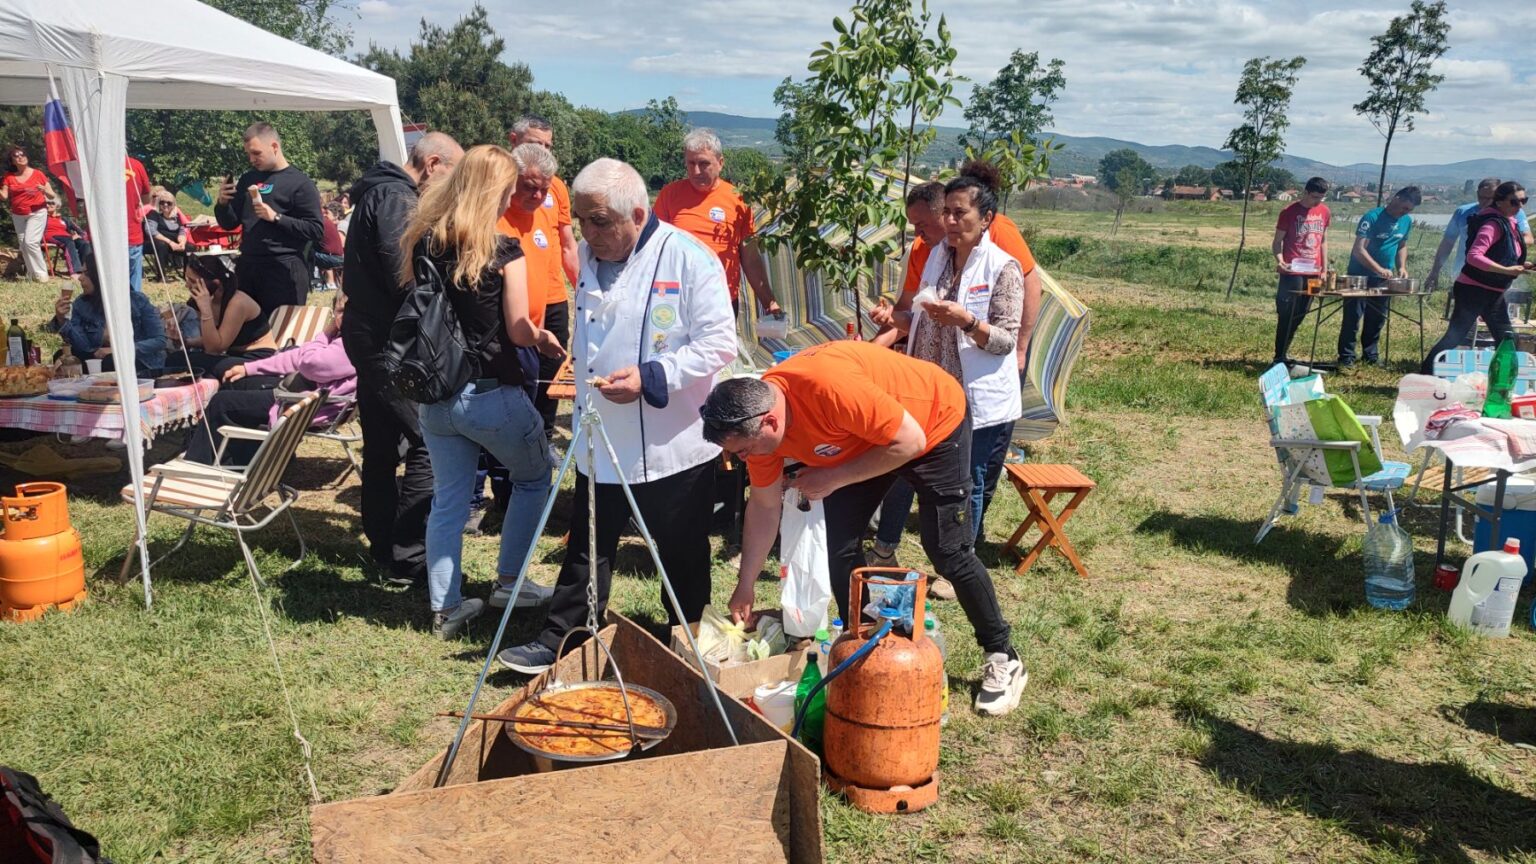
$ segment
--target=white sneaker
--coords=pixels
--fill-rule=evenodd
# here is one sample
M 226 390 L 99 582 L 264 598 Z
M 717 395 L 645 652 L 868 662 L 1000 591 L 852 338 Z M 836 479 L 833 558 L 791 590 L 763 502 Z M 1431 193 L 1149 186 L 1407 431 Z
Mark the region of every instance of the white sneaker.
M 980 714 L 991 716 L 1004 716 L 1017 707 L 1028 679 L 1028 674 L 1021 660 L 1000 652 L 988 655 L 984 664 L 981 688 L 975 700 L 975 710 Z

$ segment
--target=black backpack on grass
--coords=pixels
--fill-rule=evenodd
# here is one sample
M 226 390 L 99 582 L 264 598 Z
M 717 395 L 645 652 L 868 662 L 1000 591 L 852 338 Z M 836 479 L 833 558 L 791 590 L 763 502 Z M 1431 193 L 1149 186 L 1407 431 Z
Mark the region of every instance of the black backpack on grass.
M 420 404 L 436 403 L 455 395 L 480 374 L 479 347 L 467 344 L 448 294 L 449 288 L 438 269 L 425 253 L 428 242 L 425 238 L 416 250 L 415 283 L 409 288 L 389 331 L 382 358 L 382 366 L 395 390 L 405 398 Z
M 110 860 L 101 855 L 98 841 L 90 834 L 75 828 L 60 806 L 42 791 L 33 775 L 0 766 L 0 862 L 7 864 L 111 864 Z

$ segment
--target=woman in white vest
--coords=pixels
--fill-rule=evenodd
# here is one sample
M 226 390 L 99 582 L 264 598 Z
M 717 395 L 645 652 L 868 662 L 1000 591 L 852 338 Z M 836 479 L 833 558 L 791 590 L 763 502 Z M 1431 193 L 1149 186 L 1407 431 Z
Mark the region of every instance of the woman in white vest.
M 714 469 L 720 450 L 703 439 L 700 410 L 718 375 L 739 353 L 725 273 L 716 255 L 691 235 L 660 221 L 649 210 L 645 182 L 631 166 L 617 160 L 600 158 L 582 170 L 572 183 L 573 213 L 583 229 L 570 350 L 577 383 L 573 425 L 579 428 L 589 396 L 618 458 L 617 472 L 599 442 L 595 466 L 587 464 L 585 445 L 579 448 L 570 538 L 544 629 L 536 640 L 500 652 L 502 664 L 528 675 L 548 668 L 565 633 L 587 621 L 589 568 L 597 567 L 599 621 L 608 598 L 612 559 L 631 515 L 619 476 L 630 486 L 687 621 L 697 621 L 710 596 L 709 523 L 712 515 Z M 587 477 L 596 470 L 596 562 L 589 561 Z M 663 593 L 669 620 L 676 615 Z
M 907 353 L 938 364 L 961 381 L 966 390 L 973 431 L 971 446 L 972 502 L 968 513 L 972 527 L 981 524 L 988 467 L 995 462 L 994 479 L 1006 454 L 1012 422 L 1023 414 L 1014 350 L 1022 312 L 1024 285 L 1019 263 L 990 240 L 987 232 L 997 212 L 998 171 L 987 162 L 976 160 L 963 165 L 961 175 L 945 185 L 942 221 L 946 237 L 929 257 L 910 312 L 897 312 L 884 305 L 870 312 L 873 322 L 907 332 Z M 898 479 L 881 507 L 908 514 L 913 500 L 912 488 Z M 893 564 L 899 533 L 893 537 L 877 536 L 870 562 L 874 567 Z M 935 594 L 953 596 L 943 585 Z

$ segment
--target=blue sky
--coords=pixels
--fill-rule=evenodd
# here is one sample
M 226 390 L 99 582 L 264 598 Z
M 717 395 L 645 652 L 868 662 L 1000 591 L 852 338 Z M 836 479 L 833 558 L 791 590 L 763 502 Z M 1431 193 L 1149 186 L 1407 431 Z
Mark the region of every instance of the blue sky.
M 976 81 L 988 80 L 1016 47 L 1066 61 L 1067 88 L 1054 110 L 1056 131 L 1077 135 L 1104 135 L 1149 143 L 1219 146 L 1239 118 L 1231 100 L 1242 65 L 1249 57 L 1302 55 L 1309 58 L 1293 101 L 1287 151 L 1338 164 L 1379 161 L 1382 138 L 1350 108 L 1365 93 L 1358 67 L 1392 16 L 1407 11 L 1408 1 L 1266 2 L 1061 0 L 931 0 L 933 10 L 947 15 L 959 55 L 957 70 Z M 847 13 L 847 0 L 692 0 L 688 2 L 572 0 L 559 4 L 490 3 L 491 21 L 508 42 L 507 57 L 529 64 L 538 87 L 564 92 L 574 103 L 612 110 L 641 106 L 649 99 L 675 95 L 684 108 L 773 117 L 772 90 L 785 76 L 801 76 L 810 50 L 830 36 L 832 16 Z M 1414 130 L 1393 143 L 1393 163 L 1450 162 L 1479 157 L 1536 158 L 1536 3 L 1453 2 L 1451 48 L 1437 70 L 1447 77 Z M 352 28 L 357 50 L 370 43 L 405 49 L 424 19 L 447 27 L 469 10 L 471 0 L 364 0 L 337 15 Z M 963 125 L 958 111 L 942 122 Z

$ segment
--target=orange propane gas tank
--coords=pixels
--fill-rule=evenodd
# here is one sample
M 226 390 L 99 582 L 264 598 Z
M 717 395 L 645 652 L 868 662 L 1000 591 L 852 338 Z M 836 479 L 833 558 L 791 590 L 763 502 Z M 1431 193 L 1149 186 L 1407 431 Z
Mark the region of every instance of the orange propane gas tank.
M 68 515 L 66 486 L 53 482 L 36 482 L 17 485 L 15 497 L 0 497 L 0 519 L 5 531 L 0 537 L 0 620 L 26 621 L 39 618 L 50 605 L 68 610 L 85 597 L 84 570 L 80 536 L 72 527 Z
M 823 740 L 828 783 L 862 811 L 882 813 L 913 812 L 937 801 L 941 716 L 946 682 L 941 649 L 918 628 L 911 638 L 892 630 L 867 654 L 829 682 Z M 850 579 L 850 616 L 857 620 L 866 581 L 909 584 L 899 579 L 873 577 L 875 573 L 907 574 L 906 568 L 859 568 Z M 870 641 L 878 627 L 867 624 L 842 636 L 832 647 L 828 663 L 832 670 Z M 924 609 L 926 578 L 916 579 L 915 610 Z

